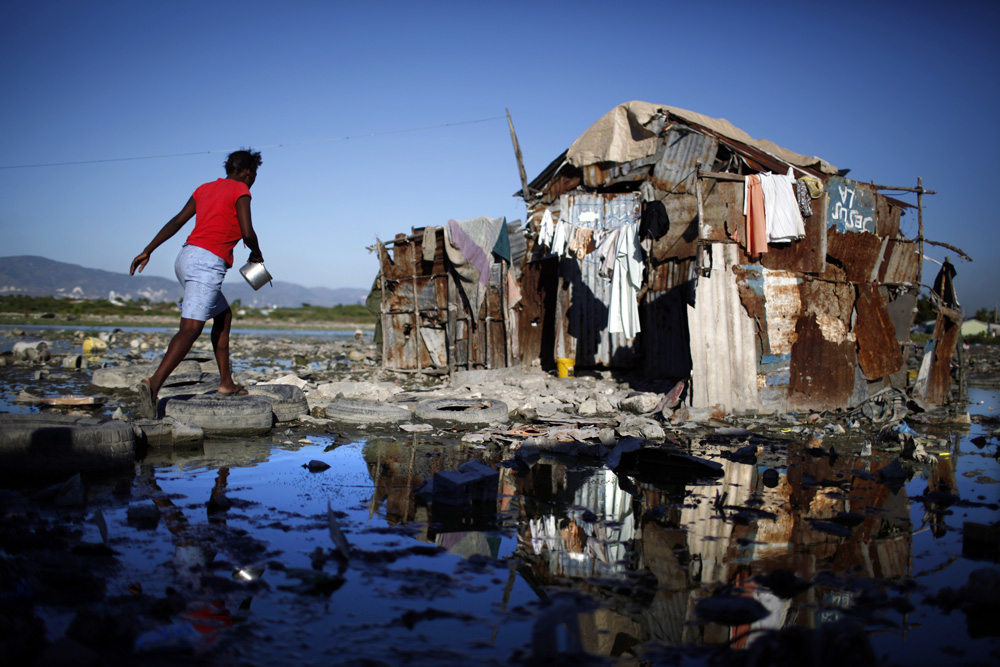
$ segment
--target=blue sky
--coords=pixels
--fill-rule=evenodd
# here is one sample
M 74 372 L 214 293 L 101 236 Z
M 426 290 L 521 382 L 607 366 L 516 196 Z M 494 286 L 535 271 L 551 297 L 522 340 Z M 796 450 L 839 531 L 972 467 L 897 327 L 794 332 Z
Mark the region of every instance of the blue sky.
M 262 147 L 264 162 L 253 190 L 253 216 L 269 270 L 278 278 L 310 286 L 368 288 L 378 267 L 366 247 L 417 227 L 483 215 L 525 219 L 524 203 L 511 195 L 521 187 L 503 109 L 510 108 L 530 180 L 599 117 L 619 103 L 635 99 L 670 105 L 728 119 L 751 135 L 850 169 L 852 179 L 913 187 L 919 175 L 937 195 L 924 197 L 926 236 L 960 247 L 975 259 L 972 264 L 941 248 L 928 247 L 927 255 L 956 263 L 959 296 L 968 313 L 1000 300 L 1000 244 L 989 193 L 996 191 L 990 165 L 1000 146 L 997 127 L 1000 3 L 994 2 L 599 2 L 169 2 L 65 2 L 8 0 L 0 5 L 0 78 L 5 100 L 0 110 L 0 225 L 3 255 L 33 254 L 90 267 L 123 272 L 163 224 L 180 209 L 197 184 L 222 176 L 225 152 L 245 146 Z M 172 264 L 189 226 L 154 254 L 146 273 L 172 277 Z M 22 166 L 190 153 L 194 155 L 36 167 Z M 903 231 L 916 235 L 916 212 L 904 216 Z M 926 262 L 924 283 L 931 283 L 938 266 Z

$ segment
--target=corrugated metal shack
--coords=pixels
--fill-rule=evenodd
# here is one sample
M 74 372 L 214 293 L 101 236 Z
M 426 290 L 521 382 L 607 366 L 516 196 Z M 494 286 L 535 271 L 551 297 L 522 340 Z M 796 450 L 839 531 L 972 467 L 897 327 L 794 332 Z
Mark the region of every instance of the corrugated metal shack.
M 379 257 L 380 271 L 376 281 L 376 291 L 379 298 L 383 366 L 394 370 L 443 373 L 458 369 L 507 367 L 519 356 L 518 339 L 509 332 L 517 330 L 519 296 L 517 286 L 525 250 L 525 239 L 520 221 L 509 223 L 500 219 L 509 248 L 510 261 L 493 259 L 482 277 L 482 287 L 478 289 L 478 272 L 472 280 L 461 268 L 467 263 L 455 247 L 447 248 L 445 227 L 414 228 L 410 235 L 400 234 L 386 244 L 379 240 L 375 247 Z
M 910 205 L 883 195 L 878 189 L 900 189 L 855 182 L 821 159 L 794 153 L 765 140 L 756 140 L 726 121 L 667 106 L 629 101 L 603 116 L 520 193 L 528 206 L 526 263 L 521 274 L 521 318 L 508 326 L 519 326 L 519 359 L 523 364 L 540 358 L 545 365 L 560 357 L 575 358 L 577 367 L 640 368 L 654 377 L 689 380 L 693 406 L 721 405 L 730 412 L 785 411 L 855 407 L 886 387 L 906 390 L 908 341 L 921 277 L 922 237 L 914 241 L 900 235 L 900 216 Z M 631 338 L 609 332 L 610 282 L 598 273 L 600 262 L 585 250 L 557 252 L 537 239 L 546 237 L 546 212 L 572 229 L 589 228 L 596 238 L 622 225 L 638 222 L 649 202 L 661 202 L 670 223 L 660 237 L 643 241 L 644 280 L 638 293 L 640 332 Z M 787 173 L 810 184 L 803 239 L 768 246 L 764 254 L 747 255 L 746 218 L 743 213 L 745 178 L 758 173 Z

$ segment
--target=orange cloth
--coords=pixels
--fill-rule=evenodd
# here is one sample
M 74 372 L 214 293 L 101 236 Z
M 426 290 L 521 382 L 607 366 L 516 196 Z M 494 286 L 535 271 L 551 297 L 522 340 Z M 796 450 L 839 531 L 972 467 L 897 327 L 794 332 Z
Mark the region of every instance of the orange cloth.
M 744 206 L 746 214 L 746 251 L 749 256 L 761 254 L 768 251 L 763 192 L 761 187 L 760 178 L 756 175 L 747 175 L 746 180 L 746 201 Z

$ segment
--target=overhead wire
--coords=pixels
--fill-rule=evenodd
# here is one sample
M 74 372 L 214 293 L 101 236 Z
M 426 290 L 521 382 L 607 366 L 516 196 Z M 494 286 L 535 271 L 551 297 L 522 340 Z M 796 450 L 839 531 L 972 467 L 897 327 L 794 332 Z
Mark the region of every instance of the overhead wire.
M 349 140 L 415 132 L 488 122 L 496 120 L 506 120 L 506 116 L 497 116 L 489 118 L 393 130 L 333 138 L 281 143 L 261 146 L 253 146 L 254 150 L 337 142 Z M 178 153 L 112 158 L 14 165 L 0 165 L 0 169 L 19 169 L 118 162 L 169 158 L 232 152 L 239 149 L 230 148 Z

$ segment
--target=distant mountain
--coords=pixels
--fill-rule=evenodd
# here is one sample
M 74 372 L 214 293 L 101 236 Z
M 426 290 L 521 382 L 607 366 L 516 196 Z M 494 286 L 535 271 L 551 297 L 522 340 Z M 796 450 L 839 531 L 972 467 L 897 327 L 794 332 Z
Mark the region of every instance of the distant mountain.
M 183 294 L 181 287 L 175 280 L 152 276 L 135 275 L 88 268 L 35 256 L 14 256 L 0 258 L 0 295 L 54 296 L 90 299 L 95 298 L 109 298 L 113 295 L 126 300 L 146 298 L 153 302 L 180 300 Z M 361 288 L 341 288 L 333 289 L 322 287 L 307 288 L 297 284 L 278 281 L 255 292 L 243 280 L 235 268 L 228 274 L 223 290 L 230 303 L 239 300 L 245 305 L 256 307 L 298 307 L 304 303 L 319 306 L 362 303 L 369 291 Z

